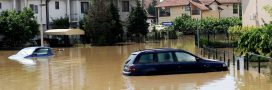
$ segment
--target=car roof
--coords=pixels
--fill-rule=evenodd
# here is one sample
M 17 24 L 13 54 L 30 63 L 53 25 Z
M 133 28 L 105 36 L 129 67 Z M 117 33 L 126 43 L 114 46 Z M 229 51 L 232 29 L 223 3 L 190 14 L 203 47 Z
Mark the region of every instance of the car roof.
M 44 48 L 50 48 L 48 47 L 35 46 L 36 47 L 27 47 L 23 49 L 31 49 Z
M 155 49 L 146 49 L 133 52 L 132 54 L 146 53 L 150 53 L 161 52 L 165 52 L 178 51 L 185 51 L 185 50 L 170 48 L 157 48 Z

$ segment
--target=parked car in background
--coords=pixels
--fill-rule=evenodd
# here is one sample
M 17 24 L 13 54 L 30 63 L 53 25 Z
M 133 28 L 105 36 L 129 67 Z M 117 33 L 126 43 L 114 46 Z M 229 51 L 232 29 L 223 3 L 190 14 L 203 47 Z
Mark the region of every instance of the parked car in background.
M 184 50 L 168 48 L 163 48 L 161 49 L 150 49 L 133 52 L 129 57 L 124 65 L 123 74 L 128 75 L 139 75 L 158 74 L 179 73 L 187 73 L 198 72 L 219 71 L 224 71 L 229 70 L 227 66 L 224 62 L 213 60 L 201 58 Z

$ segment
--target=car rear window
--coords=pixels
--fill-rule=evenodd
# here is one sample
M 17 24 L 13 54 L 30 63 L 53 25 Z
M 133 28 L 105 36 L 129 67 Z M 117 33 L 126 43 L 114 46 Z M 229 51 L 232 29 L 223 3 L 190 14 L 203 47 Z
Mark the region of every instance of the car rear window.
M 125 64 L 128 64 L 130 60 L 134 60 L 137 55 L 138 54 L 131 54 L 126 61 Z
M 139 59 L 138 63 L 152 63 L 154 59 L 154 55 L 152 54 L 142 54 Z

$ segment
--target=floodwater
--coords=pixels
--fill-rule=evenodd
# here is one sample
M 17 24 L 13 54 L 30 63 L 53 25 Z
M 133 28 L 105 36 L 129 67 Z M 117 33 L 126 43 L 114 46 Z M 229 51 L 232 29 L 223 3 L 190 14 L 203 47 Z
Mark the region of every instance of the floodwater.
M 17 52 L 18 51 L 0 51 L 0 90 L 272 90 L 272 81 L 271 72 L 258 74 L 256 68 L 252 67 L 248 72 L 242 68 L 238 71 L 234 66 L 230 66 L 230 71 L 220 72 L 201 73 L 185 74 L 162 75 L 150 76 L 122 76 L 122 70 L 123 64 L 131 52 L 142 49 L 168 47 L 185 49 L 193 53 L 197 53 L 197 49 L 194 44 L 194 37 L 189 36 L 185 36 L 181 39 L 177 40 L 170 40 L 137 44 L 132 44 L 116 46 L 92 47 L 64 48 L 64 51 L 58 51 L 55 47 L 55 54 L 52 58 L 47 58 L 19 60 L 9 60 L 7 57 Z M 263 66 L 262 72 L 271 71 L 272 69 L 272 63 Z

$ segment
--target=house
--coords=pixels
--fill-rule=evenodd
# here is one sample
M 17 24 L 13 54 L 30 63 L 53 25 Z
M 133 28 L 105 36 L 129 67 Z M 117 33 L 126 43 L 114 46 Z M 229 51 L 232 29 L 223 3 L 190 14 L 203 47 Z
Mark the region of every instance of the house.
M 271 19 L 271 18 L 268 13 L 264 10 L 264 6 L 268 5 L 272 5 L 272 0 L 242 0 L 242 7 L 243 5 L 242 10 L 243 11 L 242 14 L 243 14 L 242 18 L 242 22 L 243 26 L 257 26 L 264 25 L 266 23 L 270 23 Z
M 198 19 L 210 17 L 218 18 L 231 17 L 239 17 L 239 8 L 240 0 L 164 0 L 164 1 L 160 3 L 156 6 L 158 11 L 158 19 L 159 23 L 165 22 L 169 22 L 173 21 L 176 17 L 180 16 L 183 14 L 187 14 L 194 18 Z
M 71 23 L 78 24 L 79 22 L 84 16 L 88 10 L 90 4 L 92 0 L 49 0 L 48 8 L 49 14 L 49 22 L 51 22 L 53 18 L 54 19 L 62 17 L 69 17 L 69 20 Z M 41 6 L 41 1 L 44 5 L 46 0 L 44 0 L 0 0 L 0 12 L 4 10 L 14 9 L 18 11 L 22 10 L 24 7 L 28 7 L 30 8 L 34 11 L 36 18 L 37 16 L 37 21 L 40 25 L 40 15 L 42 14 L 42 22 L 44 29 L 46 25 L 46 10 L 45 6 L 42 6 L 42 10 L 39 9 L 41 9 L 40 4 Z M 136 6 L 136 4 L 135 0 L 114 0 L 114 2 L 118 7 L 119 9 L 120 19 L 123 21 L 127 20 L 129 13 L 130 12 L 132 7 Z

